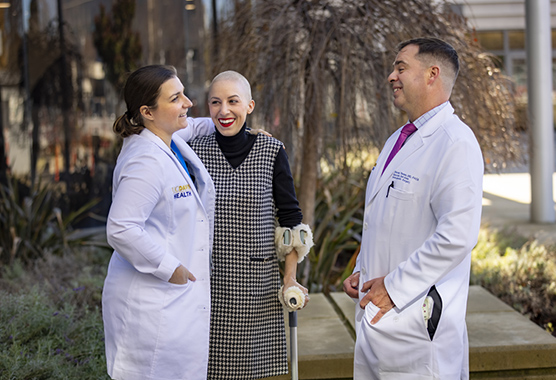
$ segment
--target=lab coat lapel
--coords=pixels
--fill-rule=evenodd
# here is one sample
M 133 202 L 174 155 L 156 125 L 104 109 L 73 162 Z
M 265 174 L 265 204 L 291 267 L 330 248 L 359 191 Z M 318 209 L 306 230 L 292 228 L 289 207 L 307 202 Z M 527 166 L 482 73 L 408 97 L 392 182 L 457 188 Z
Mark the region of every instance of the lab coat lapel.
M 193 173 L 196 179 L 197 185 L 195 193 L 197 194 L 200 201 L 203 207 L 206 208 L 208 203 L 208 199 L 204 199 L 203 195 L 208 193 L 205 189 L 213 188 L 213 182 L 211 177 L 201 172 L 200 168 L 204 168 L 204 164 L 202 162 L 192 149 L 183 139 L 177 137 L 173 139 L 175 143 L 178 147 L 183 156 L 190 164 L 190 169 Z M 183 169 L 180 164 L 179 166 Z M 190 178 L 188 179 L 192 182 Z
M 182 175 L 189 186 L 191 187 L 192 191 L 200 205 L 204 206 L 202 201 L 197 190 L 193 181 L 187 173 L 177 158 L 172 152 L 170 148 L 157 136 L 146 128 L 142 131 L 141 135 L 144 136 L 155 144 L 161 149 L 169 156 L 176 166 Z M 182 146 L 178 144 L 178 147 L 184 156 Z
M 391 184 L 391 176 L 396 169 L 417 150 L 423 146 L 427 138 L 436 132 L 445 121 L 453 114 L 454 110 L 449 102 L 441 111 L 417 130 L 400 150 L 392 160 L 382 175 L 380 175 L 384 167 L 386 159 L 393 147 L 401 131 L 402 127 L 398 129 L 394 135 L 388 140 L 380 155 L 376 166 L 372 173 L 373 179 L 368 199 L 368 203 L 372 202 L 380 190 L 385 186 Z
M 383 170 L 385 162 L 400 134 L 402 128 L 400 128 L 388 141 L 385 145 L 375 168 L 373 175 L 378 177 L 373 178 L 371 192 L 369 193 L 368 202 L 372 202 L 372 201 L 384 186 L 389 185 L 392 179 L 391 176 L 398 166 L 408 158 L 412 154 L 423 145 L 423 140 L 420 134 L 420 130 L 417 130 L 398 152 L 394 157 L 382 174 L 380 174 Z
M 386 184 L 391 182 L 391 177 L 393 173 L 399 166 L 402 163 L 412 155 L 418 149 L 423 146 L 423 139 L 421 135 L 420 130 L 417 130 L 402 147 L 394 157 L 388 166 L 385 170 L 379 182 L 379 188 Z
M 386 183 L 383 176 L 381 176 L 387 157 L 389 153 L 392 149 L 398 136 L 401 131 L 401 127 L 397 132 L 388 139 L 383 148 L 381 153 L 378 158 L 376 165 L 372 171 L 369 179 L 366 200 L 370 203 L 374 198 L 382 186 Z M 394 135 L 396 136 L 394 139 Z

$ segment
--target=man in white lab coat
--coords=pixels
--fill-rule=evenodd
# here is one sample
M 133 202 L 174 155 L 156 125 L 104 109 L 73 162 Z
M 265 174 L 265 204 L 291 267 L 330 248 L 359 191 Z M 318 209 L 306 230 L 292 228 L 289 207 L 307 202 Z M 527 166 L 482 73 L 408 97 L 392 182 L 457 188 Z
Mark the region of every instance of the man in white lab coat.
M 418 38 L 401 43 L 398 47 L 393 69 L 388 78 L 393 88 L 394 105 L 406 113 L 412 126 L 400 128 L 388 139 L 367 184 L 362 244 L 354 272 L 344 283 L 344 292 L 359 301 L 356 307 L 356 341 L 354 365 L 354 379 L 440 379 L 468 379 L 468 341 L 465 319 L 469 282 L 471 251 L 476 243 L 480 224 L 482 192 L 483 163 L 481 151 L 473 132 L 454 113 L 449 98 L 459 70 L 458 54 L 447 42 L 434 38 Z

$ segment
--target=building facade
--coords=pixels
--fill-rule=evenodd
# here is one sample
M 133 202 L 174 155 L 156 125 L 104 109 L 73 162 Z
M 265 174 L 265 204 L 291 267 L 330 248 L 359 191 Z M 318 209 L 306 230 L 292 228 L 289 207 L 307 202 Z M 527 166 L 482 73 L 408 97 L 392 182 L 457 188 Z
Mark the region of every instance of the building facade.
M 526 35 L 525 0 L 468 0 L 462 1 L 452 0 L 454 10 L 466 17 L 469 23 L 476 30 L 476 36 L 483 48 L 499 58 L 499 64 L 506 74 L 513 78 L 516 83 L 518 91 L 525 93 L 527 84 L 526 53 Z M 551 14 L 553 71 L 553 88 L 556 83 L 556 76 L 554 71 L 556 67 L 556 1 L 550 1 L 551 7 Z
M 117 115 L 125 111 L 119 89 L 113 87 L 106 78 L 105 67 L 94 45 L 95 18 L 99 15 L 102 6 L 110 16 L 116 0 L 0 0 L 0 79 L 1 129 L 8 163 L 14 173 L 27 176 L 31 167 L 33 141 L 38 140 L 37 173 L 52 174 L 64 169 L 64 139 L 69 138 L 69 172 L 79 170 L 83 167 L 94 167 L 99 155 L 99 148 L 108 148 L 113 139 L 112 124 Z M 139 36 L 141 47 L 139 66 L 150 64 L 165 64 L 175 66 L 189 96 L 196 105 L 189 113 L 195 116 L 205 115 L 205 51 L 207 42 L 205 36 L 209 20 L 206 16 L 205 8 L 212 5 L 212 1 L 192 0 L 136 0 L 132 28 Z M 69 137 L 61 128 L 63 113 L 56 101 L 61 90 L 58 84 L 61 58 L 59 21 L 60 9 L 64 26 L 65 56 L 71 92 L 70 129 Z

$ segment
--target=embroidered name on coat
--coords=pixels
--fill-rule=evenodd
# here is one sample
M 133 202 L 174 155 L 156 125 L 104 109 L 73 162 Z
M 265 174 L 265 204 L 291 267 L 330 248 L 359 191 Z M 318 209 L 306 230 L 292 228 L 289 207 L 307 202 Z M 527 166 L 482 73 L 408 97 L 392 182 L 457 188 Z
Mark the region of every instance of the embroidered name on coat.
M 393 179 L 396 180 L 402 181 L 405 183 L 409 184 L 414 181 L 418 182 L 419 180 L 419 178 L 414 176 L 410 174 L 404 173 L 399 171 L 395 171 L 393 175 Z
M 186 184 L 187 185 L 181 185 L 172 187 L 172 191 L 174 195 L 174 199 L 185 198 L 193 195 L 190 185 Z

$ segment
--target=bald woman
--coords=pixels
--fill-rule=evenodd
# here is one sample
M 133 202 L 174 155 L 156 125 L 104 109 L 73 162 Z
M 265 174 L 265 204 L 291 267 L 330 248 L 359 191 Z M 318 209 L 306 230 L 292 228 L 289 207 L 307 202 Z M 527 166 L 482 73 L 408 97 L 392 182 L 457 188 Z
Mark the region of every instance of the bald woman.
M 252 135 L 247 132 L 247 117 L 254 111 L 255 103 L 251 96 L 251 86 L 244 76 L 234 71 L 225 71 L 216 76 L 209 87 L 208 103 L 211 118 L 216 127 L 215 133 L 188 142 L 206 167 L 214 182 L 216 194 L 215 233 L 212 257 L 211 292 L 211 318 L 208 379 L 256 379 L 288 373 L 285 328 L 280 297 L 285 290 L 293 289 L 301 296 L 297 306 L 283 304 L 290 311 L 304 306 L 308 300 L 307 290 L 296 281 L 296 267 L 308 252 L 312 244 L 311 228 L 301 222 L 303 217 L 296 195 L 287 156 L 281 142 L 264 134 Z M 280 281 L 279 261 L 285 261 L 283 288 Z

